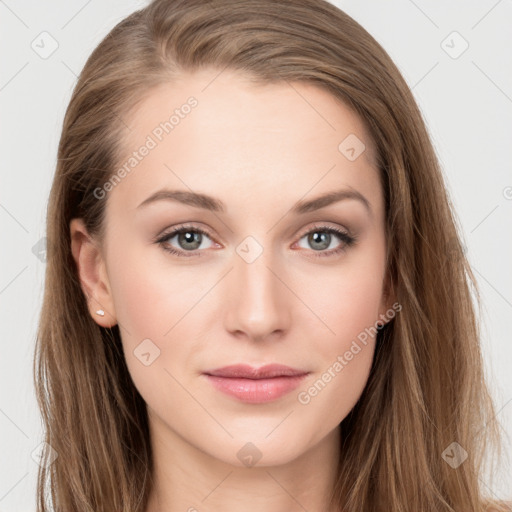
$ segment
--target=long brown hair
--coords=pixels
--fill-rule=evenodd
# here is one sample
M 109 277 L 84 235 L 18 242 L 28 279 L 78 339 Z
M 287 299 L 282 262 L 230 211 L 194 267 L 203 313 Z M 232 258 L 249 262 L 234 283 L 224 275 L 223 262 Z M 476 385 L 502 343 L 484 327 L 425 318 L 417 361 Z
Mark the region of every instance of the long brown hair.
M 81 73 L 66 112 L 58 152 L 58 161 L 47 211 L 47 260 L 45 290 L 34 359 L 34 379 L 48 446 L 38 476 L 38 511 L 73 512 L 144 512 L 151 487 L 152 463 L 146 407 L 131 379 L 125 362 L 118 327 L 100 328 L 90 316 L 71 251 L 69 220 L 82 217 L 90 233 L 101 239 L 103 233 L 105 200 L 98 200 L 93 191 L 104 184 L 119 165 L 127 129 L 123 118 L 157 85 L 202 67 L 237 70 L 257 83 L 301 81 L 323 88 L 355 111 L 364 122 L 375 143 L 386 207 L 387 267 L 397 301 L 403 306 L 399 315 L 379 332 L 369 381 L 357 404 L 341 424 L 342 442 L 338 478 L 331 500 L 343 512 L 481 511 L 491 504 L 479 485 L 490 449 L 500 456 L 500 428 L 484 377 L 478 323 L 472 293 L 479 302 L 478 287 L 462 247 L 460 231 L 427 130 L 411 91 L 386 52 L 367 31 L 345 13 L 324 0 L 157 0 L 121 21 L 94 50 Z M 454 453 L 468 456 L 457 468 L 447 462 Z

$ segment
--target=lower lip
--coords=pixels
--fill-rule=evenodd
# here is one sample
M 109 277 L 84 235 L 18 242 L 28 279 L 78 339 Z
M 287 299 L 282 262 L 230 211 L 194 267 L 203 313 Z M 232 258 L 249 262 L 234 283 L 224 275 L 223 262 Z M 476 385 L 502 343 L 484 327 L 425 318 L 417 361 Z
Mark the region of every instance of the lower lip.
M 285 376 L 263 379 L 231 378 L 207 375 L 206 376 L 215 388 L 244 402 L 251 403 L 262 403 L 274 401 L 297 388 L 306 374 L 295 376 Z

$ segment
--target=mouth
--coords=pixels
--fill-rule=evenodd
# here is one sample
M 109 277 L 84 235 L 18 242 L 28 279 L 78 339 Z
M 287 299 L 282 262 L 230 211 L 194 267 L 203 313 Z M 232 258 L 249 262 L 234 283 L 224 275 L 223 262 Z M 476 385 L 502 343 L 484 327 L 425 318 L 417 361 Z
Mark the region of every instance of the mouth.
M 246 365 L 233 365 L 205 372 L 204 374 L 208 380 L 217 390 L 246 403 L 263 403 L 277 400 L 297 388 L 303 379 L 307 376 L 309 372 L 282 365 L 273 364 L 257 368 Z

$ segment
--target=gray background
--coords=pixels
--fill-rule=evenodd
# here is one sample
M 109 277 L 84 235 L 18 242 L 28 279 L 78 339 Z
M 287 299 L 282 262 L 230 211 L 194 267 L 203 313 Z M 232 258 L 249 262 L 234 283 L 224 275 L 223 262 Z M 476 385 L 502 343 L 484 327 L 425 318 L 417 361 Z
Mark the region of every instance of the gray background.
M 333 2 L 357 20 L 384 46 L 410 85 L 426 121 L 445 173 L 449 191 L 458 213 L 468 255 L 480 285 L 484 306 L 482 323 L 484 362 L 496 403 L 499 418 L 508 436 L 512 433 L 512 341 L 510 335 L 512 312 L 512 62 L 512 0 L 430 2 L 417 0 L 361 1 Z M 0 0 L 0 58 L 1 155 L 0 222 L 2 237 L 0 287 L 1 343 L 0 366 L 0 512 L 35 510 L 35 483 L 37 464 L 31 455 L 42 440 L 42 427 L 33 391 L 32 366 L 35 333 L 41 302 L 45 265 L 35 247 L 44 235 L 45 210 L 56 161 L 56 154 L 64 112 L 77 76 L 91 51 L 115 24 L 131 12 L 145 5 L 142 1 L 55 0 L 48 2 Z M 494 483 L 484 482 L 497 497 L 511 499 L 510 466 L 504 468 Z M 59 46 L 50 56 L 40 55 L 54 44 Z M 510 438 L 506 446 L 508 458 L 511 451 Z

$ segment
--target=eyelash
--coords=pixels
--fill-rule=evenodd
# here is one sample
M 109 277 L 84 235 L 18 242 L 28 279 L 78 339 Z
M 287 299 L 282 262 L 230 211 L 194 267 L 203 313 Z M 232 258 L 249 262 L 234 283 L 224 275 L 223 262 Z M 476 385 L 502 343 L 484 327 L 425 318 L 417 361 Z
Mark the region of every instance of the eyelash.
M 299 240 L 312 233 L 317 232 L 323 232 L 337 235 L 339 239 L 344 243 L 341 246 L 335 249 L 320 251 L 315 251 L 314 257 L 327 257 L 337 255 L 345 251 L 357 242 L 357 237 L 353 236 L 342 230 L 331 226 L 320 225 L 316 225 L 300 237 Z M 178 234 L 189 232 L 193 232 L 202 234 L 212 238 L 208 232 L 198 227 L 185 225 L 174 229 L 155 240 L 155 243 L 161 245 L 164 250 L 174 255 L 181 257 L 190 257 L 201 256 L 201 251 L 179 251 L 166 244 L 168 240 Z

